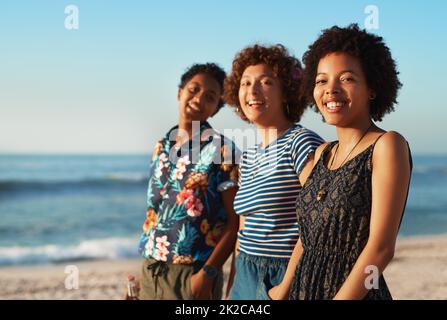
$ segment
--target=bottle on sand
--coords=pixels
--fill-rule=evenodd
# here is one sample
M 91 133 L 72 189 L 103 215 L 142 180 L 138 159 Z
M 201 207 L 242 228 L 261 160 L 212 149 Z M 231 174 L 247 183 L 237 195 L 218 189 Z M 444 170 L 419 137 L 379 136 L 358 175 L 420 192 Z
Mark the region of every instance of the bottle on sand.
M 131 275 L 128 276 L 127 291 L 127 299 L 130 300 L 139 300 L 138 298 L 138 294 L 135 279 L 135 277 Z

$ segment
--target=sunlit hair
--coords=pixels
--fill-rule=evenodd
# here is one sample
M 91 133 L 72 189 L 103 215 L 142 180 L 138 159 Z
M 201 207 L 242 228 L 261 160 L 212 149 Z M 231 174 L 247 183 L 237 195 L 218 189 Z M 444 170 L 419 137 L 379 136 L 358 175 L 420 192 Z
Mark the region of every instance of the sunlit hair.
M 236 111 L 243 120 L 248 121 L 241 108 L 239 100 L 239 91 L 241 79 L 244 72 L 247 67 L 260 64 L 268 65 L 272 70 L 275 76 L 279 78 L 282 88 L 284 114 L 290 121 L 295 122 L 299 121 L 305 109 L 306 105 L 299 92 L 302 74 L 302 68 L 299 60 L 289 54 L 288 50 L 283 46 L 279 44 L 271 46 L 264 46 L 256 44 L 256 45 L 245 48 L 237 54 L 233 62 L 231 74 L 226 78 L 224 86 L 224 96 L 225 102 L 236 109 Z

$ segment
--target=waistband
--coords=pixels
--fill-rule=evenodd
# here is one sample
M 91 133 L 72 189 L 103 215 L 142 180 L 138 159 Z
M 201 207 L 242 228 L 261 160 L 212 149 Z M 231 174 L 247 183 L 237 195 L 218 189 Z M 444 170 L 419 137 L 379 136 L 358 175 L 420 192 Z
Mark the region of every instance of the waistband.
M 280 266 L 287 265 L 290 259 L 286 258 L 275 258 L 271 257 L 259 256 L 251 255 L 241 251 L 240 250 L 237 257 L 244 260 L 248 262 L 251 262 L 255 264 L 263 264 L 271 266 Z
M 175 264 L 171 262 L 167 262 L 159 260 L 154 259 L 149 257 L 144 260 L 145 268 L 149 269 L 147 270 L 152 270 L 152 275 L 154 276 L 158 276 L 164 274 L 168 272 L 170 268 L 193 268 L 194 272 L 194 273 L 201 269 L 203 266 L 205 262 L 199 260 L 195 261 L 191 264 Z

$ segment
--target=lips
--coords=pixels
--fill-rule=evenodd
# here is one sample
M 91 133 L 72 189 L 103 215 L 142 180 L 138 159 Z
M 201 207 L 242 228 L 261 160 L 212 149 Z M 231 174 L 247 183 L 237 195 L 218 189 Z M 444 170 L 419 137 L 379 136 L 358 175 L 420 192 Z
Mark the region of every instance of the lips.
M 198 113 L 202 112 L 201 111 L 200 107 L 198 107 L 200 106 L 194 103 L 188 102 L 187 106 L 186 107 L 189 112 Z
M 248 107 L 253 108 L 258 108 L 264 105 L 266 103 L 262 100 L 256 100 L 252 99 L 254 100 L 248 100 L 246 104 Z
M 325 103 L 324 102 L 325 109 L 330 113 L 335 113 L 340 111 L 346 104 L 346 102 L 342 101 L 329 101 Z

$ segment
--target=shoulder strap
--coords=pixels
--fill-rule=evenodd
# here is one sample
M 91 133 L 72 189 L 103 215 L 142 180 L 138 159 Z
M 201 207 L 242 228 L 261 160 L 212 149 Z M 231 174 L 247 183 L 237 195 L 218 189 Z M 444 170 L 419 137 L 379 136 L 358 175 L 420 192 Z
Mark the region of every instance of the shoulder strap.
M 380 133 L 379 137 L 377 137 L 375 141 L 374 141 L 372 145 L 375 146 L 375 145 L 380 138 L 388 132 L 385 132 L 381 134 Z
M 406 142 L 408 149 L 409 154 L 410 170 L 410 177 L 413 167 L 413 161 L 409 144 L 410 143 Z M 373 146 L 372 149 L 374 149 L 374 147 L 378 140 L 384 135 L 389 132 L 384 132 L 376 139 L 372 145 Z M 371 161 L 370 159 L 371 165 L 371 169 L 372 167 L 372 151 L 371 154 Z
M 376 144 L 379 139 L 387 133 L 388 132 L 383 132 L 385 133 L 380 134 L 376 139 L 368 148 L 372 149 L 371 150 L 371 152 L 369 152 L 369 156 L 370 160 L 369 159 L 370 164 L 370 168 L 372 168 L 372 157 L 374 150 Z
M 321 156 L 326 156 L 328 152 L 330 152 L 332 148 L 338 141 L 333 141 L 329 143 L 328 144 L 324 149 L 322 152 Z
M 332 141 L 327 144 L 321 153 L 319 159 L 316 161 L 324 161 L 324 158 L 325 160 L 327 153 L 331 151 L 332 147 L 338 142 L 336 141 Z

